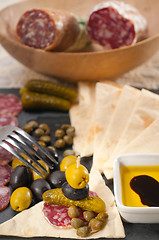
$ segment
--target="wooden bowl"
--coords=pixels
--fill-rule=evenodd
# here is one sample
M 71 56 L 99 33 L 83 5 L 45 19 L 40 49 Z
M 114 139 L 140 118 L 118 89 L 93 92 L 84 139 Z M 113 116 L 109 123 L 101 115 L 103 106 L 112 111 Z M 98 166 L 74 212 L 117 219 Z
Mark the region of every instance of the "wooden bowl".
M 27 10 L 35 8 L 50 7 L 48 8 L 64 9 L 74 13 L 80 16 L 87 16 L 92 7 L 103 0 L 44 0 L 28 0 L 10 6 L 4 9 L 0 13 L 0 41 L 3 47 L 17 60 L 29 68 L 40 73 L 60 78 L 70 82 L 85 81 L 95 81 L 101 79 L 113 79 L 129 71 L 142 64 L 154 55 L 159 48 L 159 28 L 158 30 L 159 16 L 158 12 L 159 6 L 159 0 L 127 0 L 126 2 L 136 7 L 143 15 L 147 19 L 149 32 L 147 39 L 137 43 L 133 46 L 120 48 L 120 49 L 100 51 L 94 47 L 88 51 L 75 53 L 57 52 L 48 52 L 41 50 L 37 50 L 23 45 L 15 38 L 15 31 L 16 25 L 21 15 Z

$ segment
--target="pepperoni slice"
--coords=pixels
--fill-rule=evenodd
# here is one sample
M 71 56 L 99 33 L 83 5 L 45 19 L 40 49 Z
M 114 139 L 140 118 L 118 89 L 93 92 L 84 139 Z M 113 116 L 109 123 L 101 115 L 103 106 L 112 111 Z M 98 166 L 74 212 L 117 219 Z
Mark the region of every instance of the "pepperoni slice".
M 0 186 L 0 211 L 4 210 L 8 205 L 10 201 L 10 196 L 11 192 L 9 188 L 5 186 Z
M 22 110 L 22 106 L 21 101 L 16 95 L 12 94 L 0 94 L 0 114 L 1 116 L 6 115 L 4 116 L 8 115 L 17 116 Z
M 3 165 L 0 165 L 0 186 L 8 184 L 8 181 L 9 183 L 12 168 L 7 164 Z

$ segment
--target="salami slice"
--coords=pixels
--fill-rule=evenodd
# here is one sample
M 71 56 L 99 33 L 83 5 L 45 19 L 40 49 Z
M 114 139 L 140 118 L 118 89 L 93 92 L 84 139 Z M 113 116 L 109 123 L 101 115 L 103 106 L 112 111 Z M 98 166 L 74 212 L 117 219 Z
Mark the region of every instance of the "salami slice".
M 3 165 L 5 164 L 3 163 L 8 163 L 12 161 L 13 159 L 13 155 L 9 152 L 3 148 L 1 146 L 0 148 L 0 164 Z
M 96 5 L 91 12 L 89 16 L 86 28 L 87 33 L 91 40 L 92 40 L 104 47 L 109 49 L 113 49 L 131 45 L 137 41 L 142 39 L 146 37 L 147 29 L 147 22 L 145 18 L 139 13 L 137 9 L 129 5 L 122 2 L 114 1 L 106 1 L 108 2 L 103 2 Z
M 18 122 L 17 118 L 11 115 L 1 115 L 0 113 L 0 127 L 6 126 L 7 125 L 18 126 Z
M 0 211 L 1 211 L 7 207 L 10 201 L 10 193 L 11 195 L 9 187 L 5 186 L 0 186 Z
M 20 100 L 16 95 L 12 94 L 0 94 L 0 114 L 1 116 L 4 115 L 6 116 L 7 115 L 17 116 L 22 110 L 22 105 Z
M 34 9 L 24 13 L 17 24 L 17 29 L 16 29 L 18 37 L 22 43 L 28 46 L 39 49 L 50 50 L 62 51 L 66 49 L 72 45 L 77 37 L 79 33 L 80 29 L 77 21 L 75 17 L 71 14 L 65 11 L 59 10 L 54 11 L 49 9 Z
M 8 181 L 9 183 L 12 168 L 7 164 L 3 165 L 0 165 L 0 186 L 8 184 Z

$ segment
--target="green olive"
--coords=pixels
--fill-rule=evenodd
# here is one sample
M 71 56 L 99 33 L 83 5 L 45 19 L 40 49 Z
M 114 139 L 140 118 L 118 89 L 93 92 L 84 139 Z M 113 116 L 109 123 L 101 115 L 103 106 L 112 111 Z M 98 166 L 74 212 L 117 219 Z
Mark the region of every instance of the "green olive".
M 74 137 L 75 135 L 75 128 L 71 126 L 67 128 L 66 133 L 68 136 Z
M 38 169 L 43 175 L 45 177 L 42 177 L 37 173 L 35 171 L 31 170 L 32 172 L 33 181 L 34 180 L 41 178 L 46 179 L 48 176 L 50 172 L 50 170 L 48 166 L 44 161 L 40 160 L 37 161 L 47 170 L 47 174 L 45 171 L 41 170 L 41 168 L 34 163 L 32 165 Z
M 65 135 L 63 139 L 64 139 L 65 143 L 69 146 L 71 146 L 73 144 L 73 140 L 71 136 Z
M 91 219 L 95 217 L 95 215 L 93 211 L 84 211 L 83 214 L 84 219 L 89 222 Z
M 19 211 L 23 211 L 23 210 L 28 208 L 30 205 L 32 201 L 32 193 L 30 189 L 26 187 L 20 187 L 16 189 L 12 194 L 10 200 L 10 202 L 12 209 L 19 212 Z
M 36 137 L 38 137 L 38 138 L 44 135 L 44 130 L 40 128 L 37 128 L 34 132 Z
M 99 230 L 103 229 L 104 223 L 101 221 L 95 218 L 92 218 L 89 223 L 89 227 L 91 228 L 91 231 L 96 232 L 97 231 L 101 231 Z
M 76 229 L 80 228 L 80 227 L 84 226 L 84 222 L 79 218 L 72 218 L 71 222 L 71 226 Z
M 64 157 L 72 155 L 73 156 L 75 156 L 75 151 L 71 149 L 68 149 L 64 151 L 63 154 Z
M 65 134 L 64 130 L 60 129 L 57 129 L 55 132 L 55 138 L 58 139 L 63 138 Z
M 57 139 L 54 145 L 56 149 L 57 148 L 61 149 L 65 147 L 65 141 L 62 139 L 58 139 L 58 141 Z
M 90 228 L 88 226 L 85 226 L 78 228 L 76 234 L 81 237 L 86 237 L 90 235 Z
M 73 205 L 69 207 L 68 210 L 68 215 L 72 218 L 77 218 L 80 214 L 79 208 Z
M 40 137 L 39 140 L 45 142 L 46 144 L 47 145 L 51 143 L 51 137 L 50 136 L 46 136 L 44 135 Z
M 45 136 L 46 135 L 50 135 L 50 129 L 48 125 L 49 124 L 43 123 L 42 122 L 39 126 L 39 128 L 43 129 L 44 131 Z
M 105 223 L 106 223 L 106 222 L 108 218 L 108 214 L 105 212 L 101 212 L 96 216 L 96 220 L 97 219 Z

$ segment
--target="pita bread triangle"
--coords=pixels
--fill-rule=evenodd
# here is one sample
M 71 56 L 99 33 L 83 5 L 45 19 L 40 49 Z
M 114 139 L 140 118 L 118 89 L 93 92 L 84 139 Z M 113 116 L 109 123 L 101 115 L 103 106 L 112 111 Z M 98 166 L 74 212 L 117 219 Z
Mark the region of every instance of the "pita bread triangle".
M 64 229 L 55 227 L 47 222 L 43 215 L 42 209 L 43 207 L 43 202 L 40 202 L 32 207 L 17 214 L 16 216 L 0 225 L 0 235 L 16 236 L 21 237 L 41 237 L 72 238 L 76 239 L 77 238 L 81 238 L 76 235 L 76 230 L 72 228 L 70 229 Z M 96 171 L 90 172 L 90 180 L 89 184 L 91 190 L 97 193 L 99 197 L 101 197 L 105 202 L 108 215 L 108 222 L 104 229 L 88 237 L 89 238 L 124 238 L 125 236 L 123 225 L 121 220 L 116 206 L 114 201 L 114 197 L 110 189 L 106 186 L 102 177 L 100 173 Z

